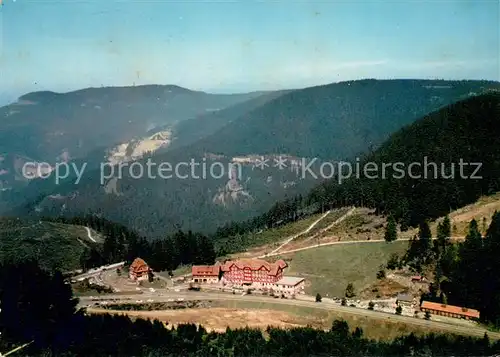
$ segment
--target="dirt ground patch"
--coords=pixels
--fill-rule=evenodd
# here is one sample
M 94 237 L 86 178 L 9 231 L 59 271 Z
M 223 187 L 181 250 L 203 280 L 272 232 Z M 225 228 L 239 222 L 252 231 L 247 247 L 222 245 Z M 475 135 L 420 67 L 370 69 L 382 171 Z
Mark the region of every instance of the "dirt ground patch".
M 452 227 L 452 234 L 453 240 L 460 241 L 467 235 L 469 224 L 472 219 L 476 220 L 480 231 L 484 235 L 491 222 L 491 219 L 495 211 L 500 211 L 500 193 L 489 196 L 484 196 L 474 203 L 461 208 L 450 213 L 449 216 Z M 442 217 L 429 224 L 433 237 L 436 237 L 437 233 L 437 224 L 442 221 L 444 217 Z M 411 229 L 406 233 L 409 238 L 418 233 L 418 229 Z
M 176 310 L 142 311 L 123 311 L 89 308 L 87 313 L 100 313 L 125 314 L 131 317 L 138 317 L 146 319 L 157 319 L 171 326 L 186 323 L 193 323 L 199 325 L 210 331 L 215 331 L 224 332 L 227 327 L 233 328 L 243 328 L 247 326 L 253 328 L 259 328 L 264 329 L 268 326 L 287 328 L 310 325 L 321 326 L 321 319 L 312 317 L 295 316 L 288 312 L 262 309 L 209 308 Z
M 359 297 L 361 299 L 373 299 L 388 298 L 396 296 L 399 293 L 407 292 L 409 289 L 405 286 L 395 281 L 385 278 L 384 279 L 378 280 L 364 290 L 360 292 Z
M 343 319 L 347 321 L 352 332 L 357 327 L 361 327 L 366 337 L 378 340 L 391 340 L 399 336 L 411 333 L 422 335 L 432 332 L 437 333 L 446 332 L 438 328 L 411 325 L 391 320 L 390 315 L 375 319 L 370 317 L 353 315 L 349 313 L 331 311 L 295 306 L 268 303 L 229 301 L 224 303 L 225 307 L 198 308 L 178 310 L 142 311 L 127 311 L 107 310 L 96 308 L 88 308 L 86 313 L 97 314 L 107 313 L 127 315 L 132 318 L 157 319 L 165 323 L 167 327 L 173 327 L 183 323 L 191 323 L 202 326 L 209 331 L 225 332 L 227 327 L 233 328 L 243 328 L 247 326 L 264 330 L 269 326 L 288 328 L 303 326 L 309 326 L 320 329 L 330 329 L 334 320 Z
M 483 197 L 473 204 L 462 208 L 453 212 L 450 216 L 454 231 L 453 233 L 458 236 L 466 235 L 468 231 L 468 226 L 472 218 L 476 220 L 479 228 L 484 235 L 487 228 L 491 222 L 491 219 L 495 211 L 500 211 L 500 194 L 487 197 Z M 437 226 L 437 221 L 435 225 Z

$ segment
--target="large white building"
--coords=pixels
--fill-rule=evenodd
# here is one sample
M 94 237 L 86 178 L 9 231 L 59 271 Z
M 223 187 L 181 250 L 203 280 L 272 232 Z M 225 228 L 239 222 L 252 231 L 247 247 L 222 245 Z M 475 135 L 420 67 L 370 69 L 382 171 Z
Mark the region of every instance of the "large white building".
M 289 295 L 304 294 L 305 282 L 305 278 L 285 276 L 277 281 L 272 288 L 275 292 L 280 294 Z

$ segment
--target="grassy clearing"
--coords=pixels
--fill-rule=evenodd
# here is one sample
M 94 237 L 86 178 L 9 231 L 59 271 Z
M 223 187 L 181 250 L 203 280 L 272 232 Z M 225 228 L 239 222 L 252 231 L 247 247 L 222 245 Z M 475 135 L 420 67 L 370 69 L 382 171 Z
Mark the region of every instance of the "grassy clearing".
M 285 273 L 286 275 L 306 277 L 306 293 L 314 295 L 319 292 L 322 296 L 343 296 L 347 283 L 352 282 L 358 292 L 368 287 L 376 281 L 376 275 L 380 265 L 385 264 L 392 253 L 403 254 L 407 248 L 409 242 L 403 241 L 398 241 L 391 243 L 380 242 L 374 243 L 363 243 L 343 244 L 321 247 L 275 257 L 285 259 L 289 265 Z
M 324 235 L 333 235 L 337 236 L 342 240 L 356 240 L 379 239 L 383 239 L 385 229 L 386 219 L 382 216 L 375 215 L 372 210 L 365 208 L 357 208 L 354 213 L 338 224 L 323 234 Z
M 192 269 L 192 265 L 181 265 L 176 269 L 172 271 L 174 279 L 191 273 Z M 165 278 L 170 278 L 168 271 L 162 271 L 160 272 L 155 272 L 155 274 L 157 274 Z
M 460 236 L 464 236 L 467 234 L 470 221 L 474 218 L 477 222 L 480 229 L 484 235 L 491 222 L 491 219 L 495 211 L 500 211 L 500 192 L 494 195 L 481 197 L 476 203 L 464 207 L 451 213 L 450 218 L 453 228 L 452 235 Z M 431 224 L 431 229 L 434 235 L 436 234 L 437 228 L 437 224 L 441 219 Z

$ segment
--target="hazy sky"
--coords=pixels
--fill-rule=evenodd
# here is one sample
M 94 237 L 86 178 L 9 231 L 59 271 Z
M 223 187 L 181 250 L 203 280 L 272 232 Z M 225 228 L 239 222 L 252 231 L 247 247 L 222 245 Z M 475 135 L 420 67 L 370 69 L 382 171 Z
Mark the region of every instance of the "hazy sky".
M 0 98 L 14 98 L 28 91 L 41 90 L 67 91 L 92 86 L 126 85 L 154 83 L 179 85 L 193 89 L 221 92 L 302 87 L 358 78 L 396 78 L 499 79 L 499 1 L 472 0 L 468 1 L 300 1 L 258 2 L 247 0 L 237 1 L 93 0 L 3 0 L 0 17 L 2 32 L 0 68 Z

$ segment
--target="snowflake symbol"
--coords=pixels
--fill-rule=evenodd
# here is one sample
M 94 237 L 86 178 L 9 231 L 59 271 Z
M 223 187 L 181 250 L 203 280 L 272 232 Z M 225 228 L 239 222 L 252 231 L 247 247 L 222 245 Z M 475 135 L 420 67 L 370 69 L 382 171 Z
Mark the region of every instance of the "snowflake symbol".
M 261 159 L 256 159 L 255 163 L 254 164 L 253 168 L 260 168 L 262 170 L 266 167 L 270 166 L 269 165 L 268 163 L 269 159 L 265 159 L 264 157 L 259 158 Z
M 274 167 L 278 167 L 281 170 L 287 167 L 286 162 L 286 158 L 284 158 L 281 156 L 279 156 L 278 159 L 274 158 Z

